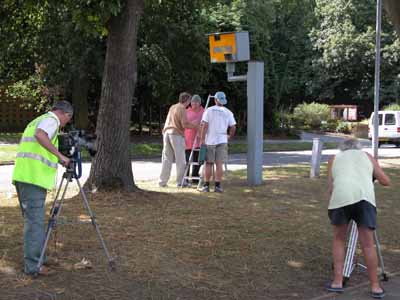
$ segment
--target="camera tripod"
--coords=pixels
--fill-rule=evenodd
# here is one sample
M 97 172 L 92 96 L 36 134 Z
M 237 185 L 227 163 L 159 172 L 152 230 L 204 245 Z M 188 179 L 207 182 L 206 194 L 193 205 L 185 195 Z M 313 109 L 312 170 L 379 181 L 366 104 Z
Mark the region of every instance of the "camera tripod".
M 75 179 L 78 185 L 79 189 L 79 193 L 81 194 L 84 205 L 90 217 L 93 226 L 96 232 L 98 238 L 106 256 L 108 261 L 110 271 L 113 271 L 115 268 L 115 261 L 110 255 L 103 238 L 101 234 L 97 223 L 96 222 L 96 218 L 91 209 L 88 200 L 84 191 L 78 179 L 81 177 L 82 172 L 80 159 L 72 159 L 70 165 L 66 167 L 66 170 L 63 175 L 62 179 L 60 183 L 54 200 L 52 206 L 46 232 L 45 239 L 41 252 L 39 260 L 37 264 L 37 271 L 36 275 L 39 273 L 40 269 L 43 264 L 46 250 L 51 234 L 57 223 L 57 220 L 60 215 L 63 203 L 65 196 L 69 183 Z M 64 189 L 61 193 L 63 186 L 64 180 L 66 181 Z M 78 174 L 75 172 L 78 167 Z M 61 198 L 59 198 L 60 194 L 61 194 Z
M 343 273 L 343 283 L 346 284 L 355 268 L 359 267 L 364 270 L 368 269 L 366 266 L 360 263 L 356 263 L 354 262 L 356 247 L 357 247 L 358 233 L 357 225 L 353 220 L 349 229 L 349 234 L 348 245 L 344 264 Z M 385 271 L 384 263 L 381 248 L 376 230 L 374 232 L 374 237 L 377 254 L 381 270 L 382 281 L 388 281 L 389 279 L 387 274 Z

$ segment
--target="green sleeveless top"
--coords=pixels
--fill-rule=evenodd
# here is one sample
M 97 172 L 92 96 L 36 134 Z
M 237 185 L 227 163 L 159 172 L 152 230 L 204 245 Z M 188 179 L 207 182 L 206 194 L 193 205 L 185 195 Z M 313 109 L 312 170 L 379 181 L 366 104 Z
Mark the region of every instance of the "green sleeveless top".
M 360 150 L 346 150 L 336 155 L 332 165 L 333 190 L 330 200 L 328 209 L 333 209 L 338 208 L 356 203 L 360 201 L 365 200 L 376 206 L 375 201 L 375 197 L 373 181 L 373 165 L 366 153 Z

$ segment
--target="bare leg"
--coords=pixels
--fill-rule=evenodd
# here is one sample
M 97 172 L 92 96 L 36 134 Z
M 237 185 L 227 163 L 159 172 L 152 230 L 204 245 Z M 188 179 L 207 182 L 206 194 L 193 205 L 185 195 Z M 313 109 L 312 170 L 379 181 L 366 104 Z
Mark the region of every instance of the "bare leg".
M 220 182 L 222 181 L 223 173 L 223 162 L 221 161 L 217 161 L 215 162 L 216 166 L 216 170 L 215 179 L 216 182 Z
M 212 171 L 213 163 L 206 163 L 205 170 L 205 181 L 208 182 L 210 181 Z
M 345 256 L 345 247 L 346 239 L 348 224 L 344 224 L 342 225 L 333 225 L 333 233 L 334 235 L 332 245 L 332 251 L 334 267 L 334 278 L 332 282 L 332 287 L 343 287 L 343 272 Z
M 362 249 L 366 263 L 367 267 L 368 276 L 370 281 L 371 287 L 371 292 L 382 292 L 382 289 L 379 283 L 377 272 L 378 265 L 378 261 L 376 251 L 374 244 L 374 231 L 368 228 L 364 227 L 358 227 L 359 234 L 359 238 Z

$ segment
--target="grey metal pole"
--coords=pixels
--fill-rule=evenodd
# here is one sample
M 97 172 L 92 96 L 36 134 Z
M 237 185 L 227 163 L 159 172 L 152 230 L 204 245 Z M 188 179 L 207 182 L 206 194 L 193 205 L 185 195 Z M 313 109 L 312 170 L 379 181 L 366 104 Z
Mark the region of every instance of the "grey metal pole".
M 379 110 L 380 92 L 380 71 L 381 49 L 381 30 L 382 8 L 382 0 L 377 0 L 376 15 L 376 36 L 375 59 L 375 75 L 374 98 L 374 109 L 373 130 L 372 143 L 373 153 L 376 160 L 378 157 L 378 144 L 379 138 L 378 133 L 379 127 L 378 120 L 379 122 L 378 114 Z
M 320 173 L 320 167 L 322 155 L 322 151 L 323 143 L 319 138 L 313 138 L 313 144 L 311 161 L 310 178 L 312 178 L 319 177 Z
M 262 184 L 263 150 L 263 124 L 264 84 L 264 63 L 256 61 L 248 61 L 247 88 L 247 107 L 248 111 L 247 120 L 247 143 L 248 147 L 247 154 L 247 180 L 250 185 L 258 185 Z

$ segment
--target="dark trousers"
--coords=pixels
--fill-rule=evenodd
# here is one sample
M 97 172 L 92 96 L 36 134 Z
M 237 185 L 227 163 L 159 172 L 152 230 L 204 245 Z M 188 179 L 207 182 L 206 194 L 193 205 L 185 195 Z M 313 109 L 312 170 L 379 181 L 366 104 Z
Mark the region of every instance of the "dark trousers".
M 39 260 L 45 237 L 45 202 L 47 190 L 38 186 L 21 182 L 16 182 L 16 188 L 18 197 L 24 220 L 24 272 L 31 275 L 37 271 L 36 267 Z
M 186 176 L 189 176 L 190 172 L 190 169 L 192 169 L 192 177 L 199 177 L 199 172 L 200 166 L 198 165 L 191 165 L 188 170 Z M 193 157 L 192 161 L 194 162 L 198 162 L 198 159 L 199 151 L 194 151 L 193 153 Z M 186 149 L 185 152 L 186 157 L 186 161 L 189 162 L 190 155 L 191 151 L 191 149 Z M 192 179 L 192 183 L 193 183 L 197 184 L 199 180 L 197 179 Z

